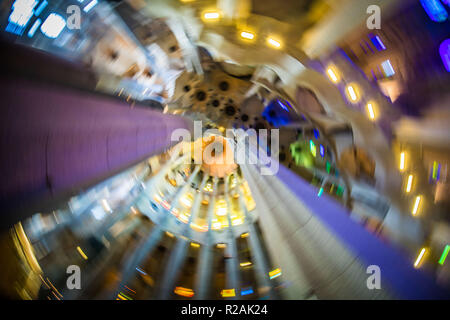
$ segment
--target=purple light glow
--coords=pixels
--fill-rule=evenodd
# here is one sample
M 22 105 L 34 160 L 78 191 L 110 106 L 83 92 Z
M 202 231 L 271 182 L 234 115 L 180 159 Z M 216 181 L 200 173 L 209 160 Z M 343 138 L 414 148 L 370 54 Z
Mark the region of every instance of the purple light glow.
M 445 67 L 448 72 L 450 72 L 450 39 L 445 39 L 441 44 L 439 50 L 441 58 Z

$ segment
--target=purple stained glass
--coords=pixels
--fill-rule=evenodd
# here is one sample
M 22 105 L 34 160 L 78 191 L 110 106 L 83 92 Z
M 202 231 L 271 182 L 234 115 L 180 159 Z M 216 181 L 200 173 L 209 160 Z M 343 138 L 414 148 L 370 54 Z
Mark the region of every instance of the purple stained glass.
M 450 39 L 445 39 L 441 44 L 439 50 L 441 58 L 445 67 L 448 72 L 450 72 Z

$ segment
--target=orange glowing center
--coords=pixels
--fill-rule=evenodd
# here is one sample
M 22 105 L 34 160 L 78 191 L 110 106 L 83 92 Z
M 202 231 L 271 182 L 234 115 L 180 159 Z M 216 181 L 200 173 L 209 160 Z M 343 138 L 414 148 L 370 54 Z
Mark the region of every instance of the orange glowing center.
M 221 136 L 211 136 L 200 139 L 195 142 L 197 148 L 201 147 L 201 161 L 203 171 L 212 176 L 222 177 L 226 176 L 235 170 L 237 166 L 234 160 L 234 153 L 232 148 L 227 141 Z M 196 154 L 195 157 L 197 161 L 200 155 Z

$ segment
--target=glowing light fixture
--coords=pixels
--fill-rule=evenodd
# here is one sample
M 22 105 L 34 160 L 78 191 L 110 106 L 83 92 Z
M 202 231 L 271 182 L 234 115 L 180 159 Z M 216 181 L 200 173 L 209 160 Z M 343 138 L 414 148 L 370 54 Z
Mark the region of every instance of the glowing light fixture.
M 441 165 L 438 162 L 434 161 L 433 163 L 432 174 L 432 178 L 435 180 L 439 180 L 440 176 Z
M 232 219 L 232 224 L 233 226 L 243 224 L 244 220 L 240 217 L 236 217 Z
M 83 8 L 83 11 L 87 13 L 88 12 L 96 5 L 98 4 L 98 0 L 94 0 L 92 1 L 87 5 Z
M 244 267 L 252 265 L 252 263 L 248 261 L 246 262 L 241 262 L 240 265 L 242 267 Z
M 441 265 L 443 265 L 450 250 L 450 245 L 446 245 L 442 254 L 438 262 Z
M 331 165 L 327 160 L 326 165 L 326 169 L 327 173 L 330 173 L 331 171 Z
M 41 30 L 43 34 L 49 38 L 54 38 L 58 37 L 66 25 L 66 20 L 60 15 L 55 13 L 51 13 L 44 22 L 41 26 Z
M 83 258 L 83 259 L 88 260 L 88 257 L 87 256 L 79 246 L 77 246 L 77 250 L 79 253 Z
M 218 243 L 217 246 L 217 248 L 224 249 L 225 249 L 227 245 L 224 243 Z
M 247 233 L 245 233 L 241 234 L 241 238 L 247 238 L 249 235 L 248 231 Z
M 369 117 L 371 120 L 375 120 L 375 113 L 374 109 L 375 107 L 375 103 L 371 102 L 370 101 L 367 105 L 367 109 L 368 111 Z
M 316 146 L 314 142 L 312 141 L 314 140 L 310 140 L 310 151 L 313 156 L 316 157 Z
M 321 187 L 319 190 L 318 195 L 317 193 L 318 197 L 321 197 L 322 193 L 323 195 L 324 189 Z
M 414 267 L 417 268 L 418 268 L 418 267 L 422 260 L 426 251 L 426 249 L 424 248 L 422 248 L 414 264 Z
M 413 175 L 409 175 L 408 177 L 406 189 L 406 193 L 407 193 L 411 192 L 413 179 Z
M 267 43 L 271 46 L 278 49 L 279 48 L 281 48 L 281 43 L 278 41 L 270 37 L 268 38 L 267 39 Z
M 192 204 L 192 196 L 189 194 L 187 194 L 183 196 L 180 200 L 187 208 L 190 208 Z
M 421 200 L 421 196 L 417 196 L 415 200 L 412 212 L 413 215 L 416 215 L 418 211 Z
M 41 2 L 41 3 L 36 9 L 34 13 L 35 16 L 39 16 L 39 15 L 45 8 L 48 4 L 49 3 L 45 0 Z
M 383 69 L 384 73 L 386 77 L 390 77 L 396 74 L 389 59 L 387 60 L 383 61 L 381 65 Z
M 338 83 L 340 80 L 340 75 L 338 69 L 334 66 L 332 65 L 328 67 L 326 71 L 328 76 L 333 83 Z
M 245 288 L 241 290 L 241 296 L 252 294 L 254 293 L 253 289 L 250 287 L 246 288 Z
M 101 204 L 103 208 L 106 212 L 111 212 L 112 210 L 110 206 L 109 205 L 108 201 L 106 199 L 102 199 L 101 202 Z
M 232 289 L 223 289 L 221 292 L 221 296 L 224 297 L 235 297 L 236 293 L 235 295 L 235 290 L 234 288 Z
M 251 32 L 247 31 L 243 31 L 240 33 L 240 37 L 244 39 L 251 40 L 253 40 L 255 38 L 255 34 Z
M 315 138 L 318 139 L 319 139 L 320 135 L 320 133 L 318 129 L 313 129 L 313 133 Z
M 322 158 L 325 156 L 325 149 L 323 145 L 321 144 L 319 147 L 319 151 Z
M 277 101 L 282 108 L 286 111 L 289 112 L 289 111 L 288 107 L 279 100 L 277 100 Z
M 377 35 L 371 34 L 369 37 L 372 43 L 376 48 L 379 52 L 380 51 L 386 50 L 386 47 L 379 36 Z
M 121 291 L 118 295 L 118 298 L 121 300 L 134 300 L 131 298 L 127 295 L 122 292 Z
M 174 289 L 174 293 L 181 296 L 188 297 L 192 297 L 196 294 L 195 293 L 192 289 L 181 287 L 177 287 Z
M 400 163 L 399 167 L 401 171 L 405 170 L 405 160 L 406 156 L 405 152 L 401 152 L 400 157 Z
M 134 268 L 140 273 L 144 275 L 149 275 L 147 273 L 138 267 Z
M 33 37 L 36 31 L 42 22 L 42 20 L 38 18 L 34 23 L 28 32 L 28 37 Z
M 208 11 L 203 14 L 203 19 L 209 21 L 217 21 L 220 17 L 220 16 L 219 12 L 215 11 Z
M 276 268 L 278 269 L 275 269 L 269 272 L 269 279 L 273 279 L 278 277 L 282 275 L 281 269 L 280 268 Z
M 359 92 L 358 88 L 356 84 L 349 84 L 346 88 L 346 92 L 349 99 L 352 103 L 354 103 L 358 102 L 359 98 Z

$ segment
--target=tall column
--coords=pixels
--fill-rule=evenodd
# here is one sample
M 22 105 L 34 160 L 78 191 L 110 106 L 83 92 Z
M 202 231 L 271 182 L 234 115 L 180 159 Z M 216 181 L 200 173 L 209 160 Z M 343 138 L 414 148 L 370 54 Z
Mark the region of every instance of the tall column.
M 205 186 L 209 176 L 208 175 L 204 173 L 204 175 L 201 182 L 199 186 L 199 192 L 196 196 L 192 205 L 190 214 L 189 221 L 187 225 L 188 228 L 194 220 L 194 219 L 198 213 L 202 198 L 202 191 Z
M 133 274 L 134 274 L 136 266 L 142 262 L 144 258 L 150 254 L 158 243 L 167 224 L 170 214 L 167 212 L 161 216 L 155 227 L 147 239 L 142 242 L 134 252 L 130 254 L 126 264 L 122 272 L 122 278 L 121 285 L 126 283 Z M 178 267 L 180 263 L 180 259 L 184 259 L 186 247 L 186 242 L 182 239 L 177 239 L 179 240 L 171 254 L 168 265 L 169 269 L 165 271 L 161 284 L 161 289 L 159 293 L 160 297 L 168 296 L 169 292 L 168 289 L 170 285 L 170 281 L 177 269 L 171 268 L 170 266 Z M 187 186 L 189 186 L 199 171 L 200 167 L 196 167 L 188 179 L 186 183 L 177 193 L 171 203 L 171 209 L 176 208 L 180 197 L 183 193 Z
M 171 206 L 169 210 L 170 211 L 178 208 L 179 200 L 185 193 L 187 189 L 191 184 L 194 179 L 197 175 L 200 170 L 200 166 L 196 166 L 196 167 L 186 182 L 182 187 L 178 189 L 172 201 L 171 202 Z
M 188 237 L 190 232 L 190 225 L 194 212 L 191 211 L 191 214 L 188 223 L 184 227 L 182 237 L 178 237 L 176 245 L 170 255 L 169 260 L 160 285 L 158 295 L 157 294 L 158 299 L 168 299 L 173 288 L 178 273 L 186 257 L 189 243 Z M 197 165 L 195 169 L 192 173 L 186 183 L 176 195 L 176 201 L 174 200 L 170 210 L 177 208 L 178 200 L 185 192 L 199 172 L 201 167 Z M 194 203 L 191 209 L 195 209 L 194 207 L 195 203 L 199 196 L 194 199 Z M 206 180 L 204 176 L 201 184 L 204 186 Z M 197 209 L 198 211 L 198 206 L 201 202 L 198 202 Z
M 263 191 L 257 186 L 264 182 L 259 181 L 255 181 L 252 173 L 247 165 L 241 165 L 242 172 L 249 185 L 254 199 L 257 204 L 256 208 L 260 222 L 261 228 L 266 239 L 268 239 L 266 245 L 271 259 L 274 265 L 282 269 L 283 278 L 289 281 L 290 285 L 283 288 L 280 293 L 286 299 L 302 299 L 309 290 L 309 286 L 304 284 L 306 280 L 302 272 L 296 269 L 297 263 L 292 253 L 292 249 L 285 243 L 284 239 L 283 232 L 288 232 L 289 229 L 284 229 L 279 226 L 283 218 L 278 216 L 275 218 L 274 206 L 280 205 L 279 201 L 268 195 L 263 194 Z M 267 202 L 270 199 L 272 206 Z
M 253 255 L 255 272 L 258 288 L 263 288 L 268 289 L 268 294 L 269 298 L 274 298 L 273 289 L 269 281 L 268 274 L 270 270 L 262 249 L 260 240 L 254 224 L 250 216 L 243 198 L 243 194 L 239 188 L 239 202 L 241 209 L 245 215 L 245 219 L 249 232 L 249 242 L 252 255 Z
M 228 230 L 229 236 L 228 242 L 226 250 L 228 257 L 226 261 L 227 283 L 228 290 L 234 288 L 237 295 L 240 288 L 240 267 L 239 263 L 237 247 L 236 242 L 236 236 L 233 229 L 231 217 L 231 206 L 228 195 L 229 187 L 228 182 L 228 178 L 225 178 L 225 188 L 224 192 L 227 205 Z M 232 298 L 236 300 L 236 297 Z
M 111 298 L 115 298 L 117 295 L 117 291 L 119 291 L 122 286 L 126 285 L 131 278 L 136 272 L 136 268 L 148 255 L 152 253 L 153 249 L 157 246 L 163 234 L 163 230 L 159 227 L 155 226 L 152 230 L 148 237 L 142 241 L 134 251 L 129 253 L 126 258 L 125 257 L 126 262 L 121 271 L 121 280 L 119 285 L 114 292 L 109 293 Z
M 124 102 L 95 94 L 32 83 L 24 80 L 0 78 L 0 92 L 2 96 L 2 107 L 0 111 L 0 151 L 2 155 L 0 159 L 0 174 L 2 178 L 0 185 L 0 205 L 4 210 L 0 218 L 4 227 L 23 219 L 35 212 L 44 211 L 70 196 L 149 157 L 162 151 L 171 144 L 172 131 L 179 128 L 189 129 L 189 121 L 177 116 L 169 115 L 136 106 L 132 109 Z
M 213 192 L 208 208 L 207 216 L 208 226 L 208 230 L 206 235 L 206 239 L 201 251 L 197 275 L 196 288 L 196 299 L 206 299 L 208 296 L 208 290 L 210 286 L 210 280 L 212 272 L 212 256 L 211 256 L 214 244 L 214 238 L 212 228 L 211 230 L 214 212 L 218 181 L 217 177 L 213 177 Z
M 433 280 L 426 274 L 413 268 L 412 264 L 397 249 L 382 242 L 353 220 L 349 219 L 347 210 L 342 205 L 326 195 L 318 197 L 316 188 L 283 166 L 279 165 L 279 170 L 271 175 L 262 176 L 257 166 L 241 165 L 241 169 L 248 182 L 256 201 L 262 228 L 265 236 L 271 240 L 267 242 L 269 252 L 282 269 L 283 277 L 291 285 L 284 289 L 288 298 L 306 298 L 312 289 L 317 297 L 327 299 L 332 298 L 351 299 L 355 297 L 369 299 L 384 299 L 394 296 L 408 299 L 441 298 L 449 294 L 434 284 Z M 366 269 L 370 264 L 379 266 L 383 273 L 381 290 L 369 290 L 366 285 L 367 277 Z M 260 153 L 259 157 L 264 157 L 264 153 Z
M 159 290 L 157 295 L 157 299 L 163 300 L 167 300 L 169 298 L 170 294 L 174 288 L 174 284 L 176 280 L 177 275 L 179 272 L 183 262 L 186 258 L 186 254 L 188 250 L 189 240 L 186 238 L 177 237 L 177 242 L 171 253 L 159 287 Z

